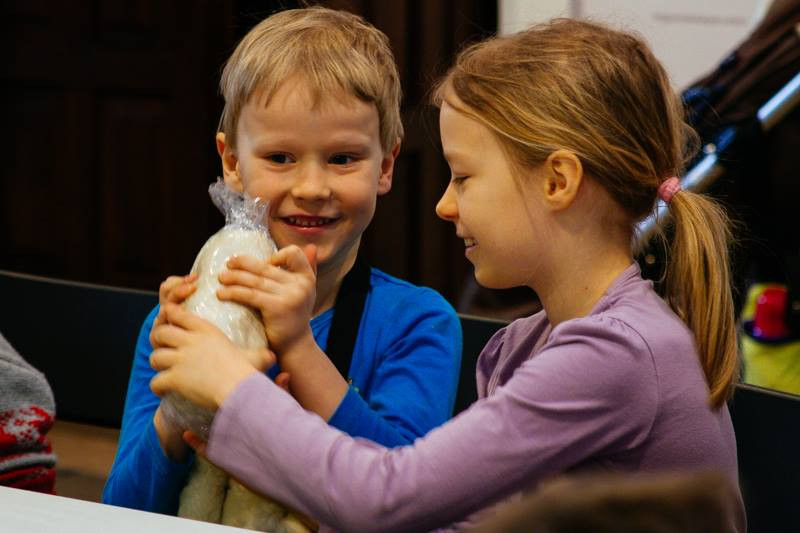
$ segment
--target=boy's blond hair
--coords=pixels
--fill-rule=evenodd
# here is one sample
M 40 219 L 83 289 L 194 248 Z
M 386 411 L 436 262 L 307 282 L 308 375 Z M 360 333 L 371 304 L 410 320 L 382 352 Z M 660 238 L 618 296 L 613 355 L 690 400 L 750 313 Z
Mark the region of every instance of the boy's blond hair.
M 387 36 L 355 14 L 318 7 L 281 11 L 267 18 L 251 29 L 238 45 L 225 65 L 220 82 L 220 91 L 225 101 L 219 127 L 230 147 L 235 147 L 238 121 L 243 107 L 256 91 L 262 92 L 267 101 L 282 82 L 294 76 L 300 76 L 307 84 L 316 103 L 325 95 L 344 92 L 368 103 L 374 103 L 378 111 L 382 149 L 387 152 L 404 136 L 400 113 L 401 88 L 397 69 Z

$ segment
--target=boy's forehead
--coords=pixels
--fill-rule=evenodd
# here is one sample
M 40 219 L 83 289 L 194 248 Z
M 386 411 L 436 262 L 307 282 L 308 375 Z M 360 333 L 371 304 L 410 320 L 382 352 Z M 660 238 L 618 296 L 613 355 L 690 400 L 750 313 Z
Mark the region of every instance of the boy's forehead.
M 313 86 L 293 80 L 277 86 L 271 91 L 263 89 L 254 93 L 242 109 L 238 122 L 237 135 L 252 140 L 286 138 L 311 140 L 321 134 L 332 142 L 347 139 L 351 142 L 380 143 L 380 124 L 377 108 L 374 103 L 366 102 L 341 89 L 326 93 L 314 90 Z
M 310 110 L 316 110 L 333 106 L 353 109 L 360 107 L 359 103 L 369 104 L 377 109 L 374 102 L 368 102 L 360 98 L 352 91 L 339 85 L 322 86 L 318 83 L 313 82 L 305 76 L 295 75 L 280 82 L 269 85 L 263 85 L 257 88 L 249 98 L 247 103 L 262 108 L 266 108 L 272 104 L 283 106 L 290 100 L 300 99 L 302 105 Z

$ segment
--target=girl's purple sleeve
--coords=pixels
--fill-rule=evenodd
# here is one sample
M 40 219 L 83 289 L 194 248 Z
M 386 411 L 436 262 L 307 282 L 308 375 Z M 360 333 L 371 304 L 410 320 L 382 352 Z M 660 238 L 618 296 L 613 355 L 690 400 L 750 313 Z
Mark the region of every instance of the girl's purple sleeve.
M 424 530 L 447 525 L 520 490 L 534 487 L 538 482 L 598 454 L 631 449 L 643 441 L 655 414 L 658 393 L 655 374 L 646 344 L 622 326 L 592 318 L 561 330 L 541 352 L 520 366 L 509 381 L 490 396 L 410 446 L 388 449 L 362 439 L 354 439 L 331 427 L 317 416 L 306 412 L 290 397 L 261 374 L 246 379 L 228 398 L 215 417 L 207 449 L 209 459 L 250 486 L 341 530 L 354 531 L 373 529 L 379 525 L 382 530 Z

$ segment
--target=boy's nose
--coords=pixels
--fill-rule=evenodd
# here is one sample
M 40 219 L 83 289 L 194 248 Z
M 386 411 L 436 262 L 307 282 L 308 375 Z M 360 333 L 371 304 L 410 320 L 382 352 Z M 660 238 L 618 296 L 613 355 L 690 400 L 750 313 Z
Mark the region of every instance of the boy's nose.
M 325 170 L 317 164 L 308 164 L 300 166 L 291 192 L 293 196 L 300 199 L 311 200 L 317 200 L 326 199 L 331 196 L 331 191 Z
M 458 214 L 457 206 L 454 195 L 452 183 L 450 183 L 437 204 L 435 210 L 437 215 L 441 218 L 448 221 L 454 221 Z

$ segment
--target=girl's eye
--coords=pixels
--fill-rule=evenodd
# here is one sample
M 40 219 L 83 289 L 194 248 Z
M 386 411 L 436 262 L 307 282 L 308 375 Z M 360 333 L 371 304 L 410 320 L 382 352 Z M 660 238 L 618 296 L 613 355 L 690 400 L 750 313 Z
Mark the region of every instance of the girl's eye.
M 469 176 L 464 175 L 466 176 L 454 176 L 450 179 L 455 185 L 459 185 L 463 183 Z
M 356 158 L 353 156 L 345 154 L 337 154 L 332 156 L 329 160 L 330 164 L 337 165 L 345 165 L 350 164 L 356 161 Z
M 266 156 L 267 160 L 273 163 L 280 164 L 286 164 L 291 162 L 291 158 L 289 154 L 281 153 L 274 153 Z

